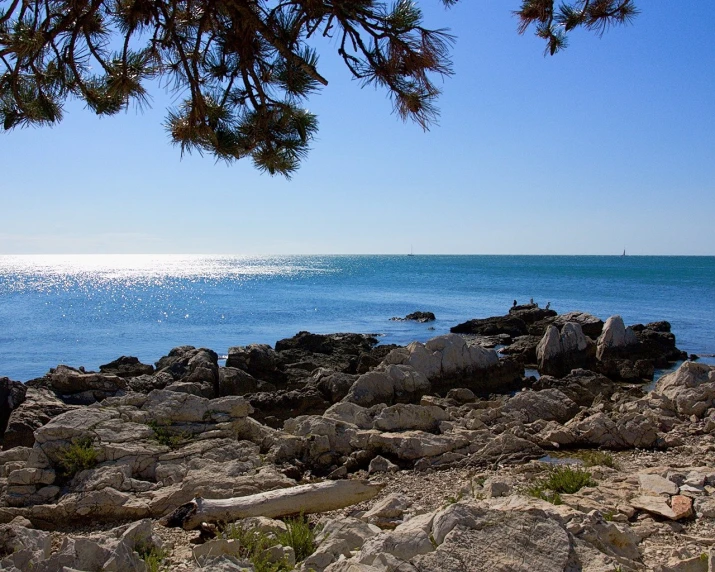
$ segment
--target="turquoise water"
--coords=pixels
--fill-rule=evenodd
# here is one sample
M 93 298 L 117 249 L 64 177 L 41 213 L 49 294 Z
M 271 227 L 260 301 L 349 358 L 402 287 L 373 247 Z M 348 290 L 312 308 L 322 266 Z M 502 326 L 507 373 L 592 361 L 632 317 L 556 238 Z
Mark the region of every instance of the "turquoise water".
M 0 375 L 24 381 L 41 375 L 59 363 L 94 368 L 121 355 L 133 355 L 152 363 L 176 345 L 206 346 L 224 355 L 230 346 L 274 342 L 303 330 L 321 333 L 344 331 L 381 334 L 381 342 L 403 344 L 445 333 L 451 326 L 468 319 L 506 313 L 515 298 L 522 304 L 532 298 L 543 306 L 548 302 L 559 312 L 583 310 L 604 318 L 619 313 L 627 323 L 670 320 L 680 348 L 694 354 L 715 354 L 715 257 L 481 256 L 282 256 L 278 257 L 81 255 L 73 256 L 0 256 Z M 426 324 L 389 321 L 390 316 L 403 316 L 416 310 L 433 311 L 438 321 Z

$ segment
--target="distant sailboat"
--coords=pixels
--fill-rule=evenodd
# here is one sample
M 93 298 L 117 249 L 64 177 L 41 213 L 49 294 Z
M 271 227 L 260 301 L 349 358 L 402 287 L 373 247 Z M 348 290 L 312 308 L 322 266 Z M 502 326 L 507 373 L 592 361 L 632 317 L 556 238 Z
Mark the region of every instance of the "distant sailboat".
M 622 256 L 626 256 L 626 251 L 624 248 Z
M 411 244 L 411 249 L 409 254 L 407 255 L 410 256 L 415 256 L 413 252 L 413 248 Z

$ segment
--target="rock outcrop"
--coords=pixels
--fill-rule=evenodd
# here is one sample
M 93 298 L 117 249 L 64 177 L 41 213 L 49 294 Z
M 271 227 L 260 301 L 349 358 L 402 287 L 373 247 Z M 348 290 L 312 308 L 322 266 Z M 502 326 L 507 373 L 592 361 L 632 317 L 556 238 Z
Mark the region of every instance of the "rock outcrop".
M 573 322 L 566 322 L 560 331 L 553 325 L 549 326 L 536 349 L 536 354 L 539 372 L 543 374 L 558 377 L 566 376 L 572 369 L 584 368 L 589 370 L 595 366 L 596 345 L 584 335 L 579 323 Z

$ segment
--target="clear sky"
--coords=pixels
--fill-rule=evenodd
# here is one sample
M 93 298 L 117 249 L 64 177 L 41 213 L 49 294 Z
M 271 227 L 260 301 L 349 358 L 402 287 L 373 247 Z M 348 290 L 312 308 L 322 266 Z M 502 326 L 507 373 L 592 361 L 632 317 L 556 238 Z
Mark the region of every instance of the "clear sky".
M 307 104 L 318 116 L 321 128 L 308 159 L 291 180 L 259 174 L 247 160 L 229 166 L 198 155 L 181 157 L 161 126 L 172 94 L 153 92 L 153 109 L 99 119 L 77 103 L 68 106 L 65 121 L 53 128 L 19 130 L 0 135 L 0 253 L 216 253 L 239 254 L 379 253 L 459 254 L 619 254 L 625 247 L 630 254 L 715 254 L 715 13 L 701 0 L 639 0 L 641 13 L 632 26 L 613 28 L 601 38 L 587 32 L 572 33 L 568 49 L 553 57 L 543 57 L 543 40 L 516 34 L 518 0 L 462 0 L 448 11 L 436 0 L 421 0 L 427 27 L 448 27 L 457 38 L 453 53 L 455 76 L 444 81 L 440 123 L 427 133 L 394 117 L 386 93 L 359 86 L 340 65 L 333 44 L 322 45 L 319 69 L 331 84 Z

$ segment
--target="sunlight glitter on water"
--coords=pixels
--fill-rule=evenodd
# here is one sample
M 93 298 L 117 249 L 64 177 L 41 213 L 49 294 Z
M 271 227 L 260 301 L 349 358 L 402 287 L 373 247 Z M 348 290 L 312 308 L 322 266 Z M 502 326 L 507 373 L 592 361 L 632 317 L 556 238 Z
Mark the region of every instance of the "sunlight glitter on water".
M 12 290 L 17 291 L 30 287 L 41 290 L 47 288 L 66 288 L 73 285 L 96 286 L 103 283 L 142 284 L 160 285 L 164 279 L 216 280 L 223 279 L 249 280 L 261 277 L 282 277 L 287 278 L 331 271 L 330 265 L 320 258 L 290 257 L 262 257 L 219 255 L 112 255 L 14 255 L 0 256 L 0 278 L 13 276 Z

